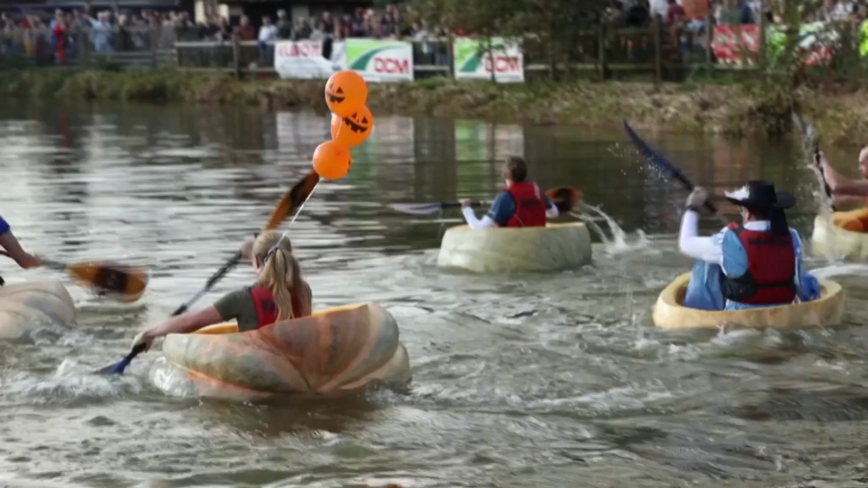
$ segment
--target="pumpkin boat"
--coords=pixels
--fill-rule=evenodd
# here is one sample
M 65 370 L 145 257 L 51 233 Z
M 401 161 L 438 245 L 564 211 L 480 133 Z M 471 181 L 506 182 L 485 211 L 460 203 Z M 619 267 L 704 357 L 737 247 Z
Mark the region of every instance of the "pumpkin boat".
M 0 286 L 0 340 L 15 340 L 24 338 L 37 327 L 47 325 L 55 325 L 74 326 L 76 319 L 76 312 L 72 298 L 64 286 L 59 281 L 49 281 Z
M 263 400 L 277 397 L 301 395 L 321 396 L 357 392 L 375 385 L 406 386 L 410 380 L 409 358 L 406 350 L 399 340 L 399 331 L 394 317 L 376 303 L 364 303 L 319 311 L 307 317 L 280 322 L 257 330 L 239 333 L 236 324 L 217 324 L 191 334 L 170 334 L 165 340 L 163 347 L 165 357 L 153 366 L 149 375 L 152 383 L 168 394 L 189 397 L 210 397 L 236 401 Z
M 779 306 L 732 311 L 710 311 L 688 308 L 683 306 L 691 273 L 686 273 L 679 276 L 661 292 L 654 307 L 652 318 L 655 325 L 662 328 L 716 328 L 722 325 L 735 325 L 753 328 L 801 328 L 838 325 L 842 320 L 845 294 L 839 283 L 829 280 L 820 280 L 821 297 L 813 301 Z
M 479 273 L 520 271 L 552 271 L 578 268 L 591 262 L 592 248 L 590 233 L 584 223 L 549 223 L 545 227 L 495 228 L 480 230 L 473 230 L 467 225 L 452 227 L 443 236 L 437 262 L 438 266 L 460 268 Z
M 862 228 L 862 221 L 868 220 L 868 208 L 844 212 L 836 212 L 829 216 L 819 215 L 815 218 L 812 236 L 812 254 L 819 256 L 832 256 L 854 261 L 868 261 L 868 232 L 861 232 L 854 230 Z

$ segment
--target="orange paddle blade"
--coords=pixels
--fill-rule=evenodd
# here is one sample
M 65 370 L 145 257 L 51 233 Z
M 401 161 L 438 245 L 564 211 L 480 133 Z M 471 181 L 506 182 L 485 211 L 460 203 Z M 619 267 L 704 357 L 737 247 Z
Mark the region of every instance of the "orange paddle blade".
M 148 282 L 147 273 L 141 268 L 113 263 L 103 262 L 87 262 L 66 265 L 66 271 L 72 278 L 89 286 L 101 294 L 107 294 L 118 297 L 122 302 L 133 302 L 139 299 L 143 294 Z
M 276 206 L 263 230 L 272 230 L 280 227 L 281 223 L 287 218 L 304 203 L 313 191 L 320 179 L 319 175 L 315 172 L 311 172 L 304 177 L 285 193 Z
M 581 194 L 580 189 L 568 187 L 558 187 L 547 190 L 546 194 L 550 200 L 554 203 L 560 213 L 570 212 L 581 200 Z

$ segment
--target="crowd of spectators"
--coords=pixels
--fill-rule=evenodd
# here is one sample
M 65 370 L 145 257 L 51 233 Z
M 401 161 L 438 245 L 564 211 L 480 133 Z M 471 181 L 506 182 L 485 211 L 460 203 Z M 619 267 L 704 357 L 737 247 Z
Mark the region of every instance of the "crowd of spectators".
M 682 53 L 700 48 L 707 49 L 707 36 L 702 35 L 715 25 L 726 25 L 739 24 L 744 25 L 757 24 L 762 20 L 768 25 L 783 23 L 780 2 L 753 0 L 612 0 L 606 14 L 607 25 L 617 28 L 648 28 L 656 18 L 669 32 L 674 47 Z M 805 12 L 805 21 L 840 22 L 862 23 L 868 16 L 868 0 L 823 0 L 821 8 L 814 12 Z
M 202 22 L 194 22 L 188 12 L 163 12 L 155 10 L 107 10 L 97 11 L 89 9 L 56 10 L 51 18 L 35 14 L 0 13 L 0 56 L 12 54 L 36 55 L 63 64 L 69 56 L 84 48 L 100 53 L 151 49 L 156 44 L 162 48 L 171 48 L 175 42 L 216 41 L 229 41 L 236 35 L 240 41 L 257 41 L 263 50 L 268 43 L 279 40 L 339 40 L 349 38 L 399 38 L 417 40 L 432 57 L 437 53 L 431 42 L 447 35 L 442 29 L 432 28 L 423 21 L 411 21 L 409 11 L 390 4 L 382 10 L 358 8 L 351 13 L 336 15 L 327 11 L 314 16 L 290 18 L 284 9 L 277 10 L 274 18 L 266 16 L 256 19 L 241 15 L 231 23 L 225 17 L 213 16 Z

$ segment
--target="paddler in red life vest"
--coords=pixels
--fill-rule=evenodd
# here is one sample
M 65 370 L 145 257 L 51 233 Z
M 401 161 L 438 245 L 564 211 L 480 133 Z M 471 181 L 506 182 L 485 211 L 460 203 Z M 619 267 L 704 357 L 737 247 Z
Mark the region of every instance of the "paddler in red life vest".
M 526 163 L 523 158 L 516 156 L 510 156 L 503 165 L 502 174 L 507 188 L 498 194 L 486 215 L 480 221 L 476 216 L 467 199 L 462 200 L 462 212 L 470 228 L 475 230 L 496 227 L 545 227 L 547 218 L 556 218 L 559 214 L 558 209 L 534 182 L 527 181 L 528 172 Z
M 12 232 L 9 224 L 0 216 L 0 247 L 22 268 L 26 269 L 40 266 L 40 259 L 36 256 L 29 253 L 24 250 L 17 239 Z M 0 287 L 4 283 L 2 277 L 0 277 Z
M 291 243 L 288 237 L 280 231 L 266 231 L 259 235 L 254 242 L 247 242 L 241 251 L 246 260 L 252 255 L 252 262 L 257 274 L 256 284 L 238 289 L 227 294 L 210 306 L 198 311 L 184 313 L 169 320 L 163 324 L 146 330 L 138 334 L 133 343 L 133 348 L 143 342 L 149 349 L 154 339 L 173 333 L 190 333 L 207 326 L 223 322 L 236 321 L 240 332 L 255 330 L 282 321 L 309 316 L 312 308 L 312 292 L 306 281 L 302 278 L 299 263 L 293 255 Z
M 819 283 L 813 275 L 802 272 L 802 248 L 799 234 L 788 226 L 784 210 L 795 205 L 795 197 L 785 192 L 776 192 L 774 184 L 763 181 L 751 181 L 737 191 L 725 192 L 727 199 L 741 208 L 742 224 L 731 224 L 712 237 L 698 237 L 699 208 L 706 202 L 708 195 L 705 189 L 697 187 L 687 199 L 687 207 L 682 220 L 678 244 L 680 252 L 696 260 L 684 303 L 687 307 L 705 310 L 735 310 L 766 307 L 816 299 L 819 295 Z

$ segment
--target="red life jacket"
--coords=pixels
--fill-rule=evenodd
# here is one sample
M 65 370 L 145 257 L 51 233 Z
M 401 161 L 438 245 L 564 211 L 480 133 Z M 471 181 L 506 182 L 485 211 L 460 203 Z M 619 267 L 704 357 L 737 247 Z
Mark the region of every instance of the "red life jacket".
M 778 235 L 770 232 L 748 230 L 734 223 L 728 227 L 737 235 L 747 254 L 748 270 L 743 276 L 735 278 L 725 277 L 722 289 L 725 298 L 737 302 L 754 305 L 778 305 L 792 302 L 797 294 L 797 290 L 794 281 L 796 269 L 795 260 L 795 250 L 792 236 L 789 232 L 785 235 Z
M 274 301 L 273 294 L 267 287 L 261 286 L 255 286 L 250 288 L 250 295 L 254 303 L 256 310 L 258 323 L 257 329 L 274 324 L 277 320 L 279 311 Z M 291 298 L 291 304 L 293 308 L 293 317 L 298 318 L 301 307 L 294 295 Z
M 538 186 L 532 182 L 521 182 L 512 184 L 505 189 L 514 197 L 516 208 L 514 215 L 508 222 L 507 227 L 544 227 L 546 224 L 546 203 Z

